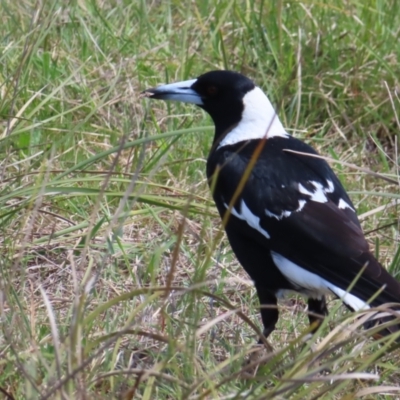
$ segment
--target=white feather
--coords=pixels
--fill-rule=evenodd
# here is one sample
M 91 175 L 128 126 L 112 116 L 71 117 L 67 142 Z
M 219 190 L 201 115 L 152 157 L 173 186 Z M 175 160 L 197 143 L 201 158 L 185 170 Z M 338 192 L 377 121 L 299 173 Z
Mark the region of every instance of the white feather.
M 245 221 L 251 227 L 255 229 L 268 239 L 270 239 L 270 236 L 267 231 L 260 226 L 260 218 L 253 214 L 244 201 L 242 199 L 240 207 L 240 214 L 234 207 L 230 210 L 231 214 L 240 219 Z M 228 209 L 228 205 L 224 202 L 224 206 Z
M 368 309 L 371 307 L 362 300 L 357 297 L 334 285 L 323 278 L 315 274 L 308 271 L 294 263 L 278 253 L 272 251 L 271 254 L 274 262 L 282 274 L 293 284 L 295 289 L 300 292 L 305 294 L 310 297 L 315 298 L 319 298 L 325 294 L 331 294 L 333 293 L 340 298 L 349 306 L 356 311 L 363 309 Z
M 328 200 L 326 196 L 327 191 L 321 183 L 313 181 L 309 182 L 315 187 L 315 191 L 311 191 L 307 189 L 301 184 L 299 184 L 298 188 L 300 193 L 308 195 L 312 201 L 323 203 L 326 203 Z
M 265 208 L 265 213 L 268 217 L 272 218 L 276 218 L 278 220 L 289 217 L 292 213 L 291 211 L 285 211 L 287 210 L 282 211 L 279 215 L 272 212 L 266 209 Z M 299 207 L 293 212 L 298 212 L 302 210 L 307 202 L 307 201 L 302 199 L 300 200 L 299 201 Z
M 340 199 L 338 204 L 338 208 L 341 209 L 345 209 L 347 208 L 355 212 L 355 211 L 347 202 L 342 199 Z
M 325 192 L 328 193 L 333 193 L 335 189 L 333 182 L 331 180 L 327 180 L 328 186 L 327 190 L 325 187 Z
M 307 202 L 306 200 L 299 200 L 299 208 L 294 211 L 298 212 L 301 211 L 304 207 Z
M 356 311 L 369 309 L 370 307 L 369 305 L 360 299 L 344 290 L 339 288 L 332 285 L 331 289 L 340 299 L 354 310 Z
M 285 217 L 289 217 L 291 214 L 291 212 L 289 211 L 282 211 L 280 215 L 276 214 L 273 213 L 266 209 L 265 208 L 265 213 L 268 217 L 275 218 L 278 220 L 280 220 Z

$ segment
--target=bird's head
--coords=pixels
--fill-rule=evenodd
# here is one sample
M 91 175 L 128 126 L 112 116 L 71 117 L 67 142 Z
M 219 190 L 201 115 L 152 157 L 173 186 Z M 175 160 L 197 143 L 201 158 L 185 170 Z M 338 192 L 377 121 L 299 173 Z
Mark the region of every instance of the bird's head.
M 223 70 L 209 71 L 195 79 L 168 84 L 145 90 L 144 94 L 151 99 L 170 100 L 195 104 L 205 110 L 213 119 L 216 129 L 216 139 L 228 133 L 241 124 L 246 127 L 246 136 L 239 135 L 242 140 L 269 136 L 269 132 L 277 132 L 281 134 L 286 134 L 272 106 L 267 97 L 259 87 L 255 86 L 252 80 L 237 72 Z

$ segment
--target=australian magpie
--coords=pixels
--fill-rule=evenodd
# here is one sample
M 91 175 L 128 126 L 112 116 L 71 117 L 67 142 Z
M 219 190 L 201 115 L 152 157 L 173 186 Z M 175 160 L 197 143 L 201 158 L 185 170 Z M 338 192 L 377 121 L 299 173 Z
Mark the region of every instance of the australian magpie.
M 354 206 L 339 180 L 325 160 L 321 159 L 313 148 L 287 133 L 267 96 L 249 79 L 241 74 L 230 71 L 210 71 L 195 79 L 169 84 L 146 90 L 146 95 L 153 99 L 172 100 L 195 104 L 205 110 L 211 117 L 215 125 L 215 136 L 207 162 L 207 174 L 213 197 L 224 225 L 228 239 L 237 258 L 254 282 L 261 306 L 261 312 L 265 338 L 274 330 L 278 319 L 277 298 L 286 291 L 295 291 L 308 296 L 309 320 L 315 330 L 327 312 L 325 295 L 331 294 L 339 298 L 352 310 L 363 310 L 384 304 L 400 302 L 400 283 L 389 274 L 372 255 L 359 223 Z M 385 333 L 400 329 L 396 326 L 386 329 Z

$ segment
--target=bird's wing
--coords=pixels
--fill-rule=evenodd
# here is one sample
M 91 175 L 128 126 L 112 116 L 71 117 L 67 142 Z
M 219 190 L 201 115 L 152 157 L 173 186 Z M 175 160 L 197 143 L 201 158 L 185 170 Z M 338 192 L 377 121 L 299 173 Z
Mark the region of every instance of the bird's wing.
M 379 299 L 379 303 L 398 301 L 400 297 L 400 284 L 382 268 L 370 252 L 353 206 L 344 189 L 327 163 L 323 160 L 301 155 L 288 153 L 277 155 L 266 150 L 261 153 L 259 159 L 249 174 L 241 193 L 237 194 L 237 199 L 231 212 L 241 217 L 243 228 L 249 232 L 257 228 L 263 235 L 257 235 L 261 245 L 306 270 L 321 277 L 342 290 L 347 290 L 364 267 L 361 275 L 350 292 L 364 301 L 369 299 L 379 290 L 386 287 Z M 223 202 L 229 209 L 229 201 L 237 190 L 231 183 L 236 182 L 240 179 L 249 160 L 236 154 L 225 162 L 219 173 L 221 182 L 225 186 L 221 192 L 230 195 Z M 303 149 L 311 153 L 316 153 L 306 145 Z

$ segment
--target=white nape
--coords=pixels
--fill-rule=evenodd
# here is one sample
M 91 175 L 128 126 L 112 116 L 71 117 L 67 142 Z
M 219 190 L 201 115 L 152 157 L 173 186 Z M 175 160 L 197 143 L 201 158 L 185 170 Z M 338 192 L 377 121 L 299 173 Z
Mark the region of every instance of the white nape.
M 289 135 L 284 128 L 270 101 L 264 93 L 259 87 L 255 87 L 243 97 L 243 102 L 244 108 L 241 119 L 238 125 L 228 133 L 220 143 L 218 147 L 219 148 L 226 145 L 232 145 L 242 141 L 254 139 L 261 139 L 274 137 L 278 136 L 286 138 L 290 136 Z
M 270 239 L 270 236 L 267 231 L 260 226 L 260 218 L 253 214 L 244 201 L 242 199 L 240 206 L 240 214 L 233 206 L 230 211 L 232 215 L 244 221 L 251 227 L 255 229 L 268 239 Z M 229 206 L 225 203 L 224 204 L 224 205 L 228 210 Z
M 323 278 L 313 273 L 308 271 L 289 260 L 285 257 L 278 253 L 271 251 L 272 258 L 275 264 L 283 275 L 294 285 L 294 289 L 312 298 L 319 298 L 325 294 L 334 294 L 355 311 L 369 309 L 370 307 L 367 303 L 357 297 L 334 285 Z

